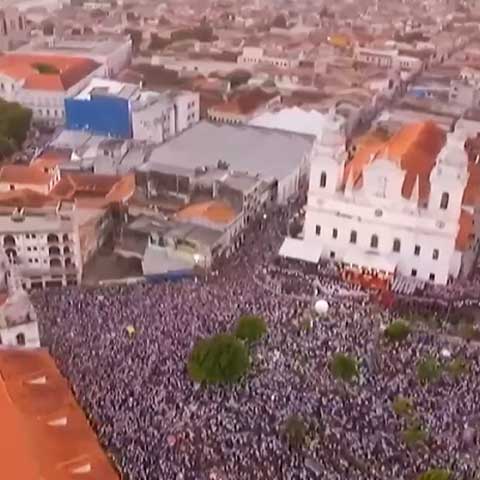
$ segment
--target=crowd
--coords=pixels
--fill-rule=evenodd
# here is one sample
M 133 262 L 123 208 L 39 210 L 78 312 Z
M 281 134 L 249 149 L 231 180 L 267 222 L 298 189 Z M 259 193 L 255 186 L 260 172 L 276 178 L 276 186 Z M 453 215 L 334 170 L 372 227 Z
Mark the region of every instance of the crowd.
M 34 298 L 39 314 L 42 341 L 50 349 L 63 373 L 69 378 L 77 398 L 126 480 L 200 480 L 204 479 L 257 480 L 321 479 L 326 480 L 409 480 L 430 467 L 445 467 L 453 472 L 455 480 L 475 480 L 479 454 L 478 438 L 464 441 L 467 428 L 478 428 L 476 415 L 480 401 L 480 359 L 473 346 L 445 344 L 445 340 L 427 332 L 413 333 L 407 342 L 396 346 L 383 342 L 381 332 L 391 315 L 354 290 L 349 290 L 337 280 L 334 270 L 324 269 L 321 282 L 317 270 L 272 260 L 278 250 L 290 213 L 287 209 L 270 214 L 263 223 L 254 225 L 238 255 L 220 262 L 208 277 L 172 283 L 142 284 L 94 289 L 73 288 L 40 292 Z M 184 365 L 197 338 L 231 328 L 237 318 L 244 313 L 260 314 L 268 321 L 269 333 L 252 354 L 252 371 L 240 384 L 224 387 L 201 387 L 189 381 Z M 415 365 L 428 354 L 445 363 L 450 360 L 440 354 L 447 348 L 451 359 L 462 355 L 469 368 L 459 379 L 444 375 L 433 385 L 423 386 L 417 379 Z M 394 414 L 391 403 L 398 395 L 411 399 L 417 420 L 428 436 L 424 446 L 409 449 L 401 437 L 408 421 Z M 346 387 L 329 373 L 329 361 L 335 352 L 345 352 L 358 359 L 359 379 Z M 308 426 L 308 440 L 301 450 L 292 449 L 282 434 L 284 422 L 292 415 L 299 415 Z M 328 300 L 330 307 L 327 317 L 313 321 L 307 329 L 300 320 L 311 307 L 315 293 Z

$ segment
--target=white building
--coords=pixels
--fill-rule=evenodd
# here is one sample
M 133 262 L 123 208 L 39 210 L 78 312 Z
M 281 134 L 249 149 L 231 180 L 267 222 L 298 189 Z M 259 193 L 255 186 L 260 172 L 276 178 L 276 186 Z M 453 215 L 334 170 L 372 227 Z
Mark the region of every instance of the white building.
M 398 50 L 394 49 L 370 48 L 362 47 L 358 47 L 355 49 L 354 56 L 355 60 L 386 68 L 396 68 L 416 72 L 421 70 L 423 66 L 423 62 L 419 58 L 406 55 L 401 55 Z
M 23 289 L 21 285 L 21 280 L 17 274 L 15 265 L 9 262 L 2 250 L 2 263 L 1 270 L 2 272 L 0 298 L 0 345 L 16 347 L 21 346 L 29 348 L 36 348 L 40 347 L 40 341 L 37 317 L 35 310 L 27 294 Z
M 262 47 L 244 47 L 241 55 L 237 59 L 237 63 L 245 67 L 252 67 L 261 64 L 267 64 L 286 69 L 296 68 L 299 65 L 302 55 L 294 56 L 288 56 L 280 54 L 280 52 L 266 52 Z
M 33 121 L 52 126 L 63 124 L 65 113 L 64 102 L 65 98 L 75 95 L 95 76 L 104 76 L 104 67 L 87 58 L 15 54 L 4 54 L 0 59 L 0 97 L 7 101 L 16 102 L 32 110 Z
M 311 163 L 311 171 L 303 240 L 287 239 L 280 253 L 286 256 L 295 256 L 294 247 L 299 251 L 309 249 L 315 251 L 313 262 L 321 256 L 352 267 L 411 277 L 440 284 L 458 276 L 462 267 L 466 271 L 470 266 L 462 263 L 463 254 L 473 250 L 473 209 L 462 203 L 469 178 L 468 159 L 464 149 L 465 138 L 459 133 L 449 134 L 445 143 L 444 133 L 431 122 L 407 125 L 382 146 L 360 148 L 352 160 L 347 161 L 343 123 L 336 117 L 331 116 L 329 125 L 324 127 L 314 146 Z
M 16 52 L 33 55 L 56 56 L 79 57 L 90 59 L 103 66 L 107 77 L 113 77 L 119 73 L 130 64 L 132 57 L 132 41 L 130 36 L 112 35 L 107 36 L 97 35 L 91 37 L 83 35 L 72 37 L 46 37 L 34 38 L 30 43 L 19 48 Z

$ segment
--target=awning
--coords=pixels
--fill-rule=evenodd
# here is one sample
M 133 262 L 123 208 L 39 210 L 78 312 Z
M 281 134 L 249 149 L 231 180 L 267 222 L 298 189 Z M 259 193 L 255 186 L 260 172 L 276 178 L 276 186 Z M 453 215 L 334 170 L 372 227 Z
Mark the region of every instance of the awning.
M 343 262 L 348 265 L 354 267 L 362 268 L 389 273 L 394 273 L 396 265 L 388 256 L 382 255 L 377 252 L 371 251 L 364 251 L 351 249 L 344 255 Z
M 298 239 L 287 237 L 284 241 L 279 251 L 280 256 L 304 261 L 314 263 L 318 263 L 323 249 L 321 243 L 317 241 L 309 241 L 302 239 Z

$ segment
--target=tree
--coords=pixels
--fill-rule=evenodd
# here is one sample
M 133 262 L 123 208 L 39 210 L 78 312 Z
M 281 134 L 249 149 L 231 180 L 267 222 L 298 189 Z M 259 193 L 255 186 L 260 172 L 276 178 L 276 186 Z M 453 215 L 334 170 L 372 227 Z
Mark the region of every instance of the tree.
M 330 369 L 332 373 L 335 377 L 340 379 L 346 382 L 351 382 L 358 375 L 357 362 L 351 357 L 345 354 L 337 353 L 333 357 L 330 363 Z
M 265 322 L 263 318 L 259 316 L 248 315 L 244 315 L 239 318 L 235 331 L 236 337 L 246 341 L 246 342 L 251 343 L 255 342 L 259 340 L 265 335 L 267 331 L 267 327 Z
M 305 424 L 303 420 L 300 416 L 296 415 L 292 415 L 287 418 L 283 427 L 283 432 L 291 448 L 299 449 L 304 446 L 306 439 L 307 429 Z
M 230 383 L 238 381 L 248 370 L 250 365 L 250 361 L 247 349 L 241 341 L 232 335 L 226 334 L 219 334 L 212 337 L 204 339 L 200 339 L 195 345 L 188 360 L 187 367 L 188 374 L 193 381 L 200 383 L 204 382 L 209 384 Z
M 403 417 L 411 415 L 413 411 L 413 407 L 412 403 L 410 399 L 399 396 L 397 396 L 394 400 L 392 404 L 393 411 L 394 411 L 396 415 Z
M 395 342 L 399 342 L 403 341 L 407 338 L 410 333 L 410 327 L 405 321 L 401 320 L 395 320 L 386 328 L 384 333 L 387 338 L 391 341 Z
M 421 427 L 419 423 L 415 423 L 410 426 L 402 432 L 402 436 L 404 441 L 408 447 L 415 447 L 420 444 L 426 442 L 427 435 L 425 431 Z
M 227 80 L 230 81 L 231 87 L 233 89 L 243 84 L 246 84 L 250 79 L 252 75 L 249 71 L 241 69 L 236 69 L 228 74 L 226 77 Z
M 23 107 L 19 104 L 14 102 L 7 102 L 3 100 L 0 100 L 0 136 L 3 154 L 7 154 L 11 149 L 16 150 L 20 148 L 25 140 L 29 131 L 32 115 L 31 110 Z
M 417 480 L 450 480 L 451 478 L 451 474 L 448 470 L 435 468 L 427 471 L 418 476 Z
M 461 376 L 466 373 L 467 373 L 468 369 L 468 366 L 464 358 L 457 358 L 455 359 L 454 359 L 448 364 L 446 368 L 448 372 L 453 378 L 457 378 Z
M 419 361 L 417 365 L 417 375 L 419 379 L 422 383 L 430 383 L 436 381 L 439 377 L 441 373 L 441 369 L 440 365 L 436 359 L 430 356 L 423 360 Z
M 282 14 L 278 14 L 274 19 L 272 23 L 272 26 L 276 28 L 286 29 L 287 27 L 287 21 L 284 15 Z

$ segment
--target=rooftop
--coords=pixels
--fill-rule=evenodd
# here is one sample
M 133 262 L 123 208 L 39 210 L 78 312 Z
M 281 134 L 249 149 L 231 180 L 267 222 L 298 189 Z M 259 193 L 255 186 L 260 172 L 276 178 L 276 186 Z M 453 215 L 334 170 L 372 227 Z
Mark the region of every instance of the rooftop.
M 76 57 L 56 56 L 11 53 L 6 55 L 0 56 L 0 73 L 13 79 L 24 82 L 23 88 L 31 90 L 58 91 L 67 91 L 81 80 L 96 70 L 100 65 L 92 60 L 87 58 Z
M 2 426 L 2 434 L 0 438 L 0 460 L 2 464 L 2 474 L 6 478 L 28 480 L 48 479 L 67 480 L 79 475 L 86 480 L 117 480 L 119 476 L 103 451 L 84 414 L 76 402 L 66 381 L 59 372 L 53 360 L 45 349 L 28 350 L 4 349 L 0 352 L 0 422 Z
M 99 95 L 105 96 L 106 95 L 114 96 L 128 99 L 137 94 L 139 89 L 138 85 L 120 82 L 113 80 L 101 78 L 93 78 L 87 86 L 74 98 L 84 100 L 90 99 L 94 96 Z
M 233 113 L 233 114 L 246 115 L 252 113 L 278 95 L 277 93 L 269 93 L 259 88 L 248 91 L 239 93 L 235 95 L 230 99 L 222 103 L 213 106 L 212 109 L 218 112 Z
M 214 200 L 205 202 L 193 204 L 186 207 L 176 214 L 176 218 L 183 220 L 190 220 L 201 219 L 218 224 L 230 224 L 237 216 L 237 214 L 231 206 L 225 202 Z
M 226 162 L 231 171 L 244 172 L 255 175 L 259 173 L 267 178 L 282 179 L 290 174 L 302 161 L 305 155 L 309 154 L 315 139 L 314 136 L 244 125 L 235 126 L 226 124 L 214 124 L 206 121 L 202 121 L 178 136 L 157 147 L 152 151 L 149 161 L 140 167 L 140 171 L 161 170 L 161 165 L 179 167 L 192 170 L 198 167 L 205 167 L 216 168 L 219 160 Z

